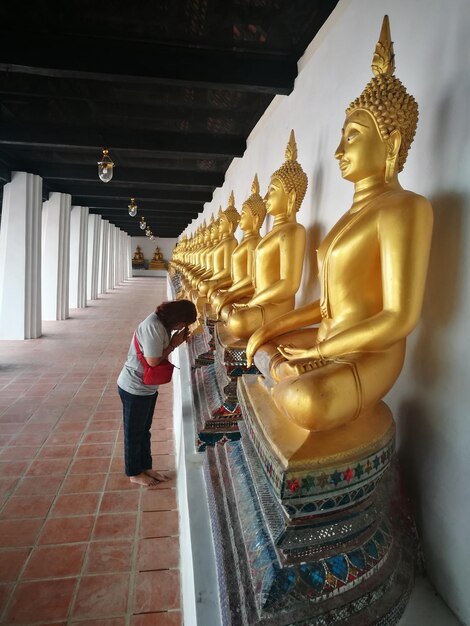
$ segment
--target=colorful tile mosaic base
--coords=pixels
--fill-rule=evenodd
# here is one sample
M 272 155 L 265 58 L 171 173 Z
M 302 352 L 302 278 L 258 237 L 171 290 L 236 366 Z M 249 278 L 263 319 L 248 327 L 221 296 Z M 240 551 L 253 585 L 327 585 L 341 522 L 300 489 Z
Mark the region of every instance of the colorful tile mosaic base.
M 341 464 L 326 469 L 284 470 L 273 453 L 256 428 L 249 399 L 244 393 L 240 393 L 239 398 L 241 409 L 249 436 L 257 452 L 264 469 L 276 492 L 291 515 L 300 514 L 309 515 L 317 512 L 343 508 L 362 500 L 371 494 L 383 473 L 389 465 L 394 452 L 395 442 L 393 438 L 381 449 L 351 465 Z
M 208 450 L 205 467 L 219 574 L 220 595 L 223 602 L 223 625 L 242 624 L 246 626 L 268 623 L 273 626 L 289 624 L 321 625 L 344 624 L 355 626 L 374 623 L 386 626 L 396 624 L 405 606 L 412 580 L 412 565 L 401 548 L 397 534 L 388 521 L 388 507 L 383 508 L 378 525 L 360 540 L 353 537 L 347 545 L 341 544 L 335 552 L 330 549 L 318 552 L 306 559 L 280 565 L 278 551 L 266 522 L 259 498 L 258 484 L 254 482 L 243 453 L 241 441 Z M 272 494 L 272 505 L 276 508 L 276 497 Z
M 223 442 L 227 440 L 236 440 L 240 438 L 238 425 L 238 421 L 241 414 L 236 405 L 224 402 L 224 398 L 221 396 L 214 370 L 215 365 L 211 365 L 193 370 L 192 378 L 196 420 L 196 445 L 197 451 L 204 451 L 207 445 L 213 445 L 218 442 Z

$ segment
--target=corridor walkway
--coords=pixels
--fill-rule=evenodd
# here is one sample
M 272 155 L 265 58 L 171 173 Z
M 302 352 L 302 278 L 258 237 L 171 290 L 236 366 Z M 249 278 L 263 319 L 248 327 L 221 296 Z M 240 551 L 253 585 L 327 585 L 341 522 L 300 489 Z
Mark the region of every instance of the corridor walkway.
M 172 429 L 172 385 L 161 386 L 153 427 L 154 468 L 170 472 L 172 479 L 152 490 L 136 487 L 123 475 L 121 405 L 116 389 L 116 379 L 127 353 L 133 330 L 166 296 L 166 280 L 159 278 L 134 278 L 93 302 L 85 309 L 72 309 L 68 321 L 43 322 L 43 338 L 25 341 L 0 341 L 0 624 L 62 624 L 87 626 L 181 626 L 178 532 L 178 514 L 176 507 Z

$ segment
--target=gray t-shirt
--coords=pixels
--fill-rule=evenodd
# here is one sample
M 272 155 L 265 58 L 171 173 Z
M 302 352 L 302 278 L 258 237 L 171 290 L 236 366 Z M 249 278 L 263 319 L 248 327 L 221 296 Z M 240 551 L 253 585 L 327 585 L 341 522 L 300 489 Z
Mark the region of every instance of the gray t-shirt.
M 138 343 L 144 356 L 157 358 L 161 356 L 165 348 L 168 347 L 170 338 L 168 332 L 155 313 L 152 313 L 142 322 L 137 326 L 136 335 Z M 144 369 L 139 359 L 135 348 L 133 335 L 132 337 L 127 359 L 118 378 L 117 383 L 120 388 L 129 393 L 137 395 L 152 395 L 158 390 L 158 386 L 143 384 L 143 377 Z

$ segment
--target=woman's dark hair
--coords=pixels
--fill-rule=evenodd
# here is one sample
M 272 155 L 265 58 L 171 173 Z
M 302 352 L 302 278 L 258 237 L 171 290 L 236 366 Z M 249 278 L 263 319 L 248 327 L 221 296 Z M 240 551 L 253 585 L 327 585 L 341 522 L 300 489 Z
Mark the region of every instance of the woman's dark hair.
M 192 301 L 183 299 L 183 300 L 170 301 L 164 302 L 157 307 L 156 312 L 160 320 L 167 329 L 170 329 L 177 324 L 182 322 L 188 325 L 196 321 L 197 317 L 197 310 Z

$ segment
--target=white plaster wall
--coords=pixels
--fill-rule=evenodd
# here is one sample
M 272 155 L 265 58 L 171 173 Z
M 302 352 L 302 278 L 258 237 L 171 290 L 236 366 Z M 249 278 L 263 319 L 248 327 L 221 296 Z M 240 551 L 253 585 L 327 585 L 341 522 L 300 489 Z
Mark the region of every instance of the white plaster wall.
M 163 255 L 164 260 L 168 262 L 172 256 L 174 246 L 177 242 L 177 238 L 165 238 L 155 237 L 154 241 L 150 241 L 148 237 L 145 236 L 141 237 L 132 237 L 131 241 L 132 257 L 138 244 L 141 248 L 145 259 L 149 261 L 152 259 L 156 248 L 158 246 Z
M 342 0 L 299 63 L 299 74 L 292 95 L 276 97 L 250 136 L 244 157 L 233 161 L 228 170 L 223 188 L 217 189 L 202 215 L 186 230 L 190 234 L 200 222 L 227 205 L 230 192 L 233 188 L 238 209 L 249 194 L 254 173 L 258 171 L 261 193 L 265 193 L 271 173 L 284 161 L 284 151 L 291 127 L 295 129 L 298 147 L 298 158 L 309 178 L 309 188 L 297 219 L 307 228 L 307 248 L 302 285 L 297 297 L 298 306 L 312 300 L 318 295 L 315 251 L 324 235 L 349 207 L 353 192 L 352 184 L 342 180 L 334 155 L 344 118 L 344 110 L 372 77 L 370 65 L 384 14 L 389 14 L 396 57 L 396 74 L 421 107 L 419 126 L 401 180 L 403 186 L 428 197 L 434 206 L 435 224 L 426 295 L 421 324 L 410 337 L 404 370 L 388 399 L 397 420 L 401 463 L 415 509 L 430 578 L 447 603 L 462 621 L 470 624 L 470 594 L 466 591 L 470 570 L 468 539 L 470 501 L 467 480 L 467 451 L 470 444 L 470 393 L 468 356 L 470 352 L 470 289 L 468 253 L 470 236 L 470 135 L 468 128 L 470 93 L 470 3 L 466 0 L 453 0 L 447 4 L 439 0 Z

